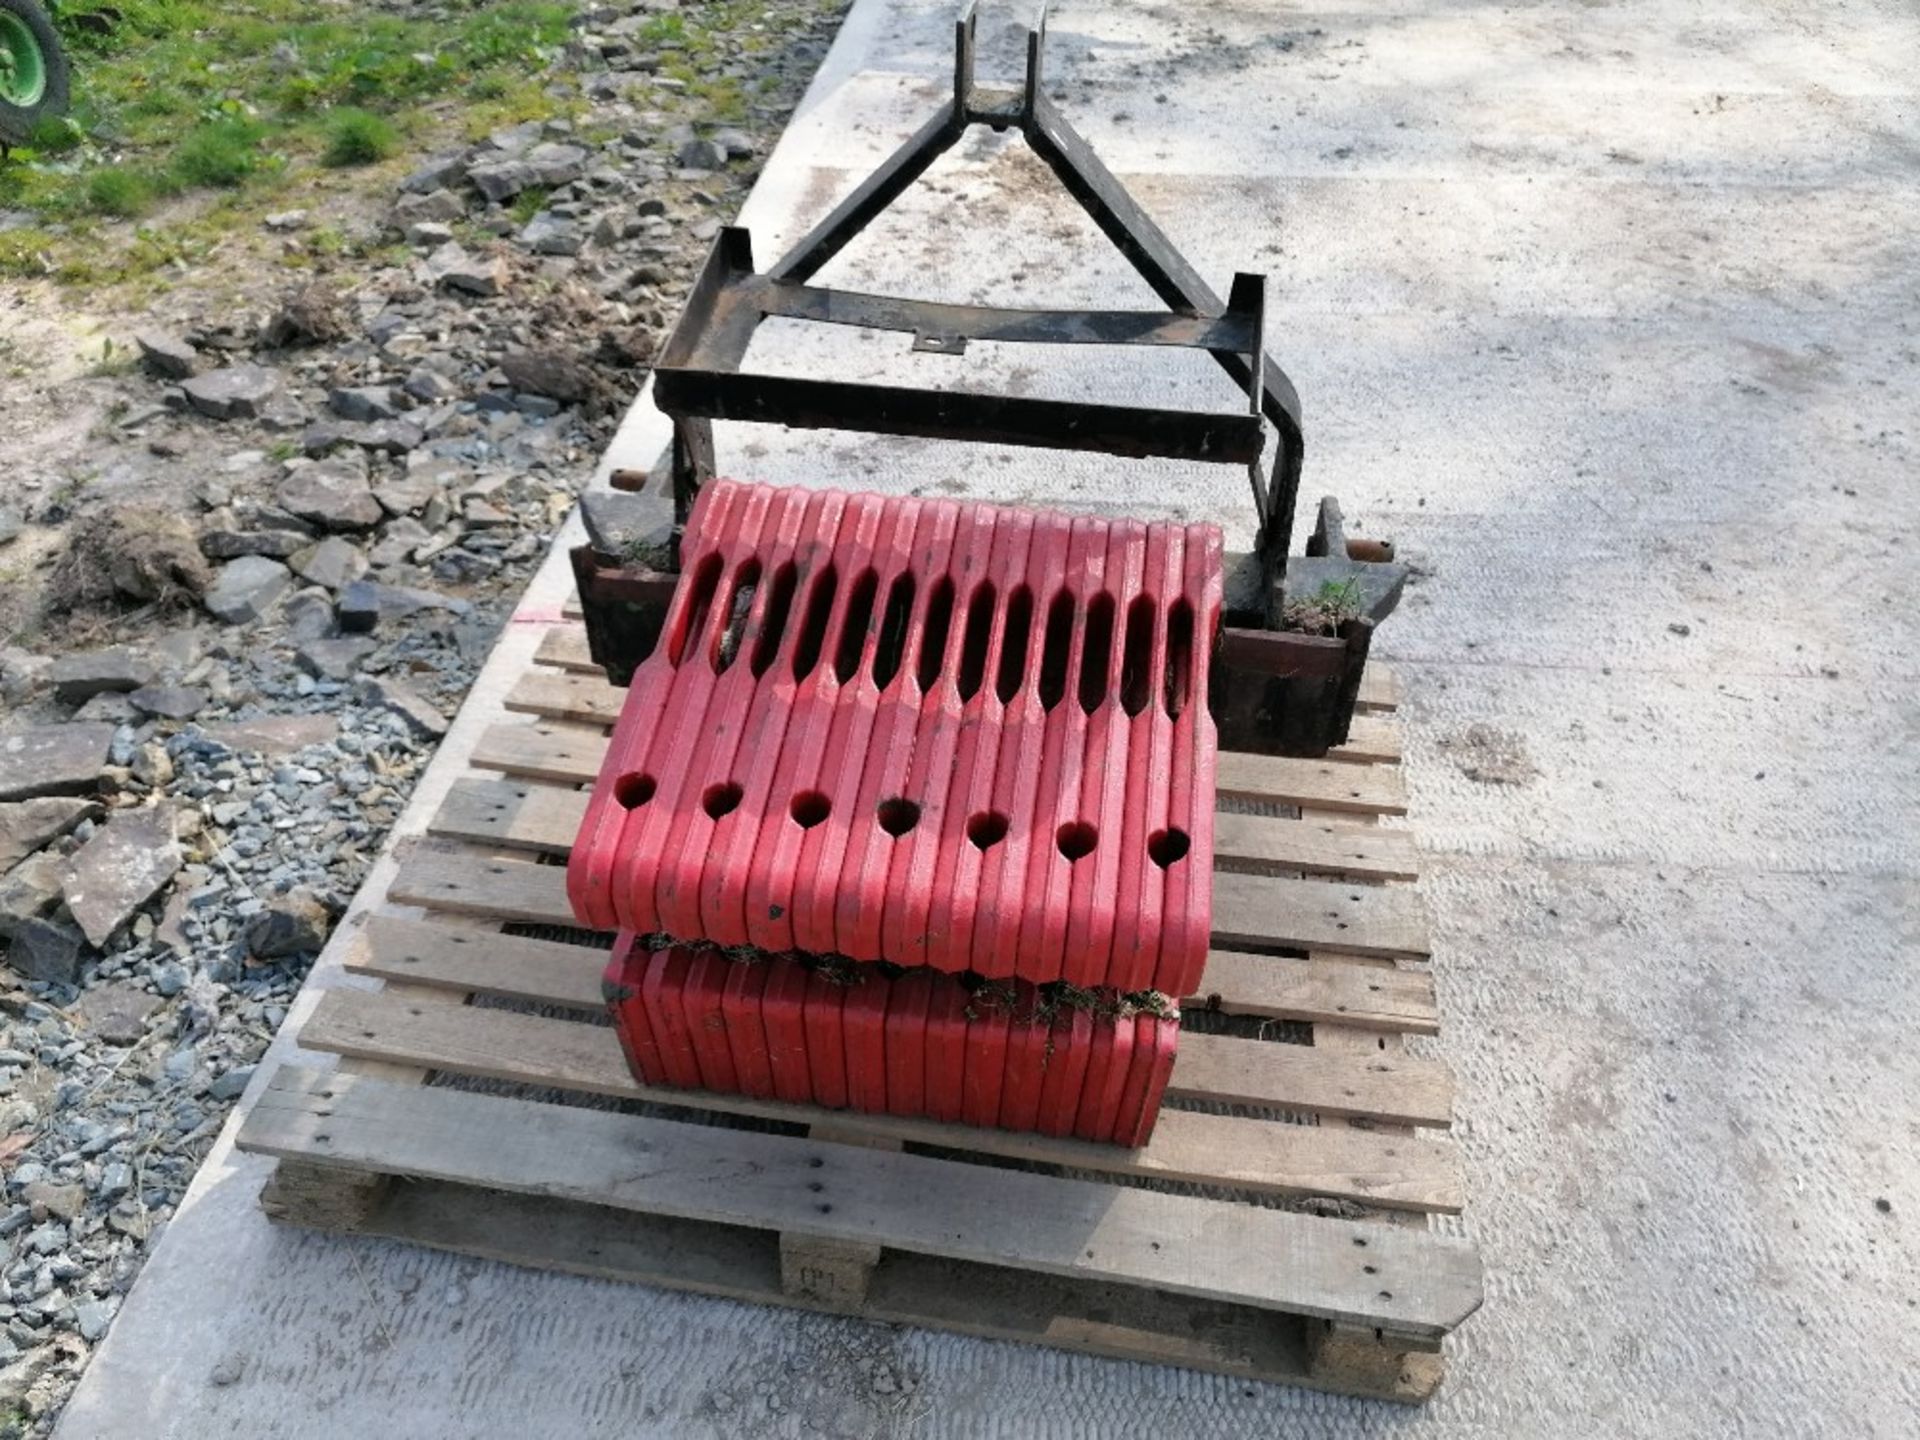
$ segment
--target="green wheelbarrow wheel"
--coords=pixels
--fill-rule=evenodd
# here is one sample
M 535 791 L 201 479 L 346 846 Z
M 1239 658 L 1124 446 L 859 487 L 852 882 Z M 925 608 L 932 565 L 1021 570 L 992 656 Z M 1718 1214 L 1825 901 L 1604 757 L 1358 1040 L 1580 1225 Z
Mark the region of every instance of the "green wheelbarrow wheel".
M 33 0 L 0 0 L 0 146 L 27 143 L 39 122 L 65 113 L 69 96 L 69 73 L 64 51 L 49 17 Z

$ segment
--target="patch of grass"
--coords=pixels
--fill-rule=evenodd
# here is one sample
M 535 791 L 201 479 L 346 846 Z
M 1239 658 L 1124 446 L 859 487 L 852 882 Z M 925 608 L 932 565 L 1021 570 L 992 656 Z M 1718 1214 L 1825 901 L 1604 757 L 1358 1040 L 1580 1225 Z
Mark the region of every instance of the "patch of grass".
M 658 15 L 649 20 L 641 27 L 637 37 L 641 44 L 654 47 L 683 44 L 687 37 L 687 27 L 684 18 L 677 14 Z
M 1338 582 L 1324 581 L 1312 596 L 1293 599 L 1286 604 L 1282 617 L 1283 628 L 1312 635 L 1335 636 L 1344 622 L 1363 613 L 1364 593 L 1357 577 Z
M 552 57 L 567 42 L 576 5 L 559 0 L 459 0 L 436 6 L 393 6 L 385 0 L 238 0 L 111 0 L 120 20 L 103 33 L 79 26 L 74 17 L 102 0 L 69 0 L 52 7 L 74 58 L 72 114 L 0 165 L 0 209 L 24 211 L 43 222 L 37 230 L 0 237 L 0 275 L 54 276 L 66 283 L 116 283 L 140 277 L 157 286 L 201 241 L 197 228 L 203 215 L 222 210 L 243 229 L 320 165 L 363 166 L 405 151 L 412 137 L 452 128 L 473 140 L 505 125 L 583 113 L 578 88 L 552 73 Z M 721 43 L 755 54 L 782 43 L 787 29 L 756 0 L 702 0 L 683 11 L 651 16 L 638 38 L 663 52 L 665 73 L 687 66 L 689 93 L 727 122 L 746 119 L 754 91 L 767 77 L 701 78 Z M 178 241 L 147 233 L 124 254 L 119 232 L 87 228 L 96 217 L 135 218 L 151 213 L 167 198 L 165 229 L 195 232 Z M 245 214 L 226 209 L 236 196 Z
M 34 151 L 45 154 L 62 154 L 77 149 L 85 140 L 85 132 L 77 119 L 70 115 L 45 117 L 36 123 L 27 142 Z
M 0 230 L 0 275 L 19 279 L 62 278 L 62 266 L 55 258 L 61 239 L 47 230 L 33 227 Z
M 153 199 L 153 187 L 145 176 L 123 167 L 109 167 L 91 172 L 84 178 L 86 207 L 95 213 L 120 218 L 133 218 L 144 212 Z
M 509 213 L 516 224 L 523 225 L 530 221 L 543 210 L 550 195 L 550 188 L 543 186 L 532 186 L 519 192 L 513 199 L 509 208 Z
M 119 376 L 130 372 L 140 363 L 137 349 L 126 347 L 117 347 L 111 337 L 104 337 L 99 354 L 88 364 L 87 373 L 91 376 L 100 377 Z
M 265 133 L 263 127 L 245 119 L 225 118 L 202 123 L 186 135 L 175 152 L 172 174 L 183 185 L 235 189 L 261 168 L 264 158 L 260 147 Z
M 392 122 L 381 116 L 357 107 L 346 107 L 332 112 L 327 121 L 327 144 L 322 156 L 323 164 L 338 168 L 372 164 L 391 157 L 400 147 L 400 133 Z

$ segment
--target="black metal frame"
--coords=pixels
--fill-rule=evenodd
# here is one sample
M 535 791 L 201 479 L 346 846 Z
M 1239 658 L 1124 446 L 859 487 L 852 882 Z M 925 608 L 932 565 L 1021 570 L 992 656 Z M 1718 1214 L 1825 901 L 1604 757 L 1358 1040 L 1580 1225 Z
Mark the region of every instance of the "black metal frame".
M 1288 558 L 1304 448 L 1295 388 L 1266 352 L 1265 278 L 1238 273 L 1223 304 L 1062 117 L 1041 88 L 1045 18 L 1028 34 L 1025 83 L 1019 91 L 982 90 L 974 83 L 975 19 L 970 0 L 956 25 L 954 94 L 927 123 L 770 270 L 755 271 L 749 232 L 733 226 L 720 231 L 654 370 L 654 401 L 673 421 L 669 490 L 637 472 L 616 472 L 615 493 L 589 493 L 583 505 L 590 542 L 571 553 L 593 658 L 622 686 L 655 645 L 678 576 L 680 535 L 701 485 L 715 474 L 712 421 L 746 421 L 1246 465 L 1260 530 L 1254 555 L 1229 558 L 1228 616 L 1214 664 L 1210 706 L 1226 748 L 1314 756 L 1346 740 L 1374 627 L 1396 604 L 1406 573 L 1385 545 L 1347 538 L 1337 503 L 1325 498 L 1304 555 Z M 1166 311 L 1021 309 L 940 303 L 835 290 L 808 281 L 976 123 L 1001 131 L 1016 128 L 1168 307 Z M 911 334 L 916 351 L 959 356 L 970 340 L 1179 347 L 1211 354 L 1247 395 L 1241 409 L 1198 412 L 748 373 L 740 369 L 758 326 L 773 317 Z M 1288 603 L 1323 601 L 1330 590 L 1342 603 L 1334 635 L 1289 629 Z M 1271 473 L 1261 472 L 1268 423 L 1276 432 Z
M 1304 448 L 1297 391 L 1263 347 L 1267 330 L 1264 276 L 1237 274 L 1224 304 L 1062 116 L 1042 88 L 1045 14 L 1028 34 L 1025 82 L 1019 90 L 987 90 L 974 84 L 975 14 L 970 0 L 956 24 L 954 94 L 927 123 L 767 272 L 754 271 L 749 233 L 730 226 L 717 237 L 654 371 L 654 401 L 673 421 L 672 475 L 676 520 L 684 524 L 699 486 L 714 475 L 712 420 L 746 421 L 1246 465 L 1259 526 L 1258 554 L 1268 590 L 1280 578 L 1288 551 Z M 1167 312 L 1009 309 L 876 296 L 812 286 L 806 282 L 975 125 L 1019 132 L 1168 307 Z M 1198 412 L 744 373 L 740 368 L 760 322 L 775 317 L 910 333 L 915 351 L 959 355 L 969 340 L 1181 347 L 1209 352 L 1249 397 L 1243 410 Z M 1261 476 L 1265 420 L 1276 430 L 1272 473 Z

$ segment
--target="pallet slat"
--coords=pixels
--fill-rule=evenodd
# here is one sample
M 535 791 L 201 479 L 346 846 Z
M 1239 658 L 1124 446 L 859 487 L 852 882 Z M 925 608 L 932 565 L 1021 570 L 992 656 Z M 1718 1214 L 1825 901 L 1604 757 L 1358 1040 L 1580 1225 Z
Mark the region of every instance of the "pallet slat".
M 1415 892 L 1399 888 L 1218 873 L 1214 883 L 1213 926 L 1216 945 L 1258 953 L 1280 950 L 1321 950 L 1396 958 L 1424 958 L 1428 953 L 1426 914 Z M 478 917 L 571 927 L 576 924 L 566 893 L 564 867 L 422 847 L 404 859 L 389 893 L 398 902 Z
M 1300 872 L 1386 879 L 1411 879 L 1417 876 L 1417 857 L 1411 837 L 1404 831 L 1266 816 L 1225 813 L 1216 816 L 1215 859 L 1217 867 L 1253 873 Z M 428 828 L 439 837 L 501 848 L 558 856 L 568 854 L 588 804 L 587 793 L 529 780 L 468 777 L 457 780 Z
M 1427 972 L 1343 962 L 1336 958 L 1297 960 L 1217 949 L 1210 951 L 1199 995 L 1182 1001 L 1189 1009 L 1205 1004 L 1229 1013 L 1317 1023 L 1343 1024 L 1391 1032 L 1437 1035 L 1439 1026 L 1432 976 Z
M 595 779 L 607 747 L 606 737 L 598 731 L 559 722 L 541 722 L 533 724 L 499 724 L 489 727 L 477 741 L 470 762 L 475 769 L 500 771 L 506 774 L 561 785 L 587 784 Z
M 1278 949 L 1322 950 L 1387 958 L 1426 959 L 1431 951 L 1425 906 L 1414 889 L 1356 884 L 1326 879 L 1290 879 L 1216 871 L 1212 909 L 1213 943 L 1224 948 L 1268 952 Z
M 1378 1397 L 1382 1391 L 1315 1372 L 1306 1327 L 1320 1323 L 1117 1285 L 1097 1285 L 892 1251 L 875 1266 L 860 1313 L 874 1319 L 1154 1364 L 1174 1364 L 1256 1381 L 1298 1383 Z M 487 1259 L 623 1282 L 661 1286 L 760 1304 L 833 1309 L 783 1291 L 778 1239 L 766 1232 L 608 1209 L 600 1206 L 427 1181 L 392 1187 L 371 1214 L 351 1226 L 351 1232 Z M 1385 1398 L 1411 1403 L 1425 1398 L 1439 1382 L 1440 1357 L 1417 1353 L 1403 1357 L 1403 1369 Z
M 1264 802 L 1367 815 L 1404 815 L 1407 809 L 1404 782 L 1398 767 L 1353 765 L 1324 760 L 1308 760 L 1225 751 L 1218 754 L 1215 797 L 1259 803 Z
M 1321 1195 L 1394 1210 L 1453 1214 L 1463 1203 L 1462 1180 L 1449 1147 L 1400 1135 L 1167 1109 L 1148 1146 L 1135 1150 L 1020 1132 L 979 1129 L 914 1118 L 836 1112 L 833 1124 L 845 1133 L 1114 1175 L 1200 1184 L 1258 1195 Z M 471 1010 L 477 1021 L 449 1024 L 428 1005 L 418 1015 L 397 1007 L 326 997 L 300 1038 L 306 1048 L 375 1062 L 400 1056 L 450 1074 L 810 1125 L 820 1118 L 818 1108 L 747 1097 L 646 1088 L 634 1081 L 604 1029 L 499 1010 Z
M 917 1155 L 428 1088 L 407 1087 L 286 1067 L 243 1124 L 241 1148 L 286 1159 L 477 1185 L 666 1215 L 850 1241 L 883 1239 L 890 1249 L 1138 1286 L 1390 1330 L 1432 1344 L 1480 1305 L 1478 1257 L 1460 1242 L 1240 1204 L 957 1163 Z
M 350 968 L 385 979 L 593 1011 L 603 1009 L 600 979 L 607 951 L 571 944 L 473 932 L 389 916 L 374 916 L 348 962 Z M 1268 1018 L 1353 1025 L 1391 1032 L 1437 1034 L 1438 1020 L 1430 974 L 1348 962 L 1332 957 L 1308 961 L 1216 950 L 1210 953 L 1199 995 L 1182 1001 L 1186 1006 Z
M 1221 797 L 1372 815 L 1402 815 L 1407 812 L 1404 785 L 1398 768 L 1223 751 L 1218 756 L 1216 794 Z M 534 670 L 521 676 L 505 701 L 506 708 L 549 720 L 585 725 L 611 725 L 616 721 L 626 692 L 594 677 Z M 573 778 L 590 781 L 597 774 L 605 743 L 592 750 L 591 763 L 580 766 Z
M 959 1126 L 925 1119 L 836 1112 L 832 1121 L 840 1130 L 896 1141 L 1149 1179 L 1199 1183 L 1252 1193 L 1325 1195 L 1392 1209 L 1451 1213 L 1461 1206 L 1461 1181 L 1452 1150 L 1442 1144 L 1389 1133 L 1169 1109 L 1163 1112 L 1149 1146 L 1136 1150 L 1021 1132 Z M 816 1107 L 746 1097 L 644 1087 L 633 1078 L 607 1028 L 498 1009 L 394 1001 L 392 997 L 340 990 L 324 998 L 300 1038 L 306 1048 L 368 1061 L 403 1062 L 457 1075 L 809 1125 L 822 1115 Z
M 609 1025 L 339 990 L 324 997 L 300 1035 L 303 1046 L 353 1056 L 617 1096 L 688 1104 L 688 1092 L 642 1087 L 633 1077 Z M 1445 1065 L 1401 1055 L 1375 1057 L 1318 1051 L 1314 1047 L 1195 1033 L 1182 1036 L 1167 1092 L 1170 1097 L 1212 1103 L 1246 1104 L 1272 1110 L 1444 1127 L 1450 1119 L 1451 1081 Z M 696 1103 L 705 1108 L 728 1108 L 731 1102 L 703 1092 Z M 965 1128 L 948 1132 L 949 1142 L 964 1145 Z
M 584 627 L 577 625 L 558 625 L 550 628 L 543 638 L 535 657 L 537 663 L 573 672 L 599 676 L 602 670 L 591 658 Z M 1357 703 L 1363 714 L 1394 710 L 1399 704 L 1398 674 L 1385 661 L 1370 660 L 1364 672 L 1358 694 Z

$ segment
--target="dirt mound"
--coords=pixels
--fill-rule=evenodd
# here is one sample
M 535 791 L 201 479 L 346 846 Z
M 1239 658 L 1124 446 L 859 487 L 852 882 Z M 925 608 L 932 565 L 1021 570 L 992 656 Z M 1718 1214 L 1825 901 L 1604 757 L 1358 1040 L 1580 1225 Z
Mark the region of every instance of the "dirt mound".
M 130 602 L 167 606 L 194 603 L 211 583 L 211 570 L 201 553 L 192 527 L 183 518 L 162 510 L 136 505 L 125 505 L 82 518 L 69 529 L 66 548 L 55 563 L 47 585 L 47 612 L 49 619 L 119 608 Z

